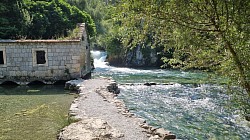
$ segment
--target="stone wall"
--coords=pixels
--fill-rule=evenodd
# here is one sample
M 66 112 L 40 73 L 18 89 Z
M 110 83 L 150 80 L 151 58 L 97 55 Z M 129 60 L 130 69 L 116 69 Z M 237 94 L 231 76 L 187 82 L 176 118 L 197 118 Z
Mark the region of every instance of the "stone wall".
M 22 85 L 27 84 L 34 81 L 39 81 L 43 82 L 47 84 L 52 84 L 60 80 L 68 80 L 83 77 L 90 72 L 91 68 L 89 55 L 90 51 L 84 24 L 79 25 L 81 31 L 78 39 L 72 40 L 0 40 L 0 60 L 3 59 L 2 64 L 0 61 L 0 84 L 9 81 L 15 82 Z

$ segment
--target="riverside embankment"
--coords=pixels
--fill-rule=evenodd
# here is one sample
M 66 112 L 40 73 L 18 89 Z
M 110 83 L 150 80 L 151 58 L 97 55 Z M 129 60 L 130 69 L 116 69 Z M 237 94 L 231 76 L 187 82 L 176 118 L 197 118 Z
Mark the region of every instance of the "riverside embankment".
M 86 80 L 79 82 L 77 86 L 79 91 L 79 97 L 73 101 L 70 109 L 70 113 L 71 119 L 75 119 L 80 120 L 76 122 L 71 124 L 63 129 L 60 133 L 58 137 L 59 140 L 68 140 L 72 139 L 85 140 L 99 139 L 126 140 L 155 140 L 162 139 L 175 138 L 175 135 L 171 134 L 167 131 L 161 128 L 155 128 L 147 125 L 144 119 L 136 117 L 135 115 L 128 110 L 122 101 L 116 98 L 116 97 L 119 92 L 117 85 L 113 80 L 106 78 L 101 78 L 95 79 Z

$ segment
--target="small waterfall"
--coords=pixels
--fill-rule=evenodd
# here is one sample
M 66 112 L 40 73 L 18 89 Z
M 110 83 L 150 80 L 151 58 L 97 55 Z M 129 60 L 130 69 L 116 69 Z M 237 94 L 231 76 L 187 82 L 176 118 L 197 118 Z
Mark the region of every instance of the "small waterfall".
M 105 62 L 107 55 L 108 54 L 104 51 L 91 51 L 91 54 L 94 60 L 94 64 L 95 68 L 107 68 L 108 66 L 107 67 L 107 62 Z

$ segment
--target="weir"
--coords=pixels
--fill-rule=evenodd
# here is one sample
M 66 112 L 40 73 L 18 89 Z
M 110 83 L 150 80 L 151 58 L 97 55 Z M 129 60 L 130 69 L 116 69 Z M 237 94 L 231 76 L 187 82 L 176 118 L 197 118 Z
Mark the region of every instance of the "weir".
M 5 83 L 8 81 L 11 81 L 21 85 L 26 85 L 34 81 L 38 81 L 42 82 L 46 84 L 53 84 L 61 80 L 69 80 L 83 77 L 91 72 L 90 57 L 90 50 L 89 43 L 87 39 L 87 33 L 85 29 L 85 25 L 84 23 L 78 24 L 79 32 L 76 39 L 68 40 L 0 40 L 0 84 Z

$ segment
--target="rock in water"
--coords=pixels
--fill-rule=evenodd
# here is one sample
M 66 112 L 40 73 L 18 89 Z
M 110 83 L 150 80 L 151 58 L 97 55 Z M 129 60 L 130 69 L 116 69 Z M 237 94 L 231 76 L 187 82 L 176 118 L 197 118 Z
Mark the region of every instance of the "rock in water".
M 160 136 L 160 137 L 164 139 L 162 140 L 172 139 L 176 139 L 176 137 L 173 133 L 172 135 L 171 132 L 167 131 L 166 130 L 162 128 L 159 128 L 155 130 L 155 134 Z
M 115 94 L 119 94 L 120 93 L 120 89 L 118 87 L 116 82 L 114 81 L 112 81 L 107 87 L 108 91 L 114 93 Z
M 245 117 L 246 120 L 249 121 L 250 121 L 250 114 L 246 114 Z
M 63 87 L 67 90 L 77 91 L 81 86 L 80 84 L 83 83 L 84 80 L 82 79 L 78 79 L 80 80 L 72 80 L 68 81 L 65 83 L 65 87 Z
M 167 134 L 169 135 L 165 135 L 163 138 L 163 140 L 176 139 L 176 136 L 173 134 Z

